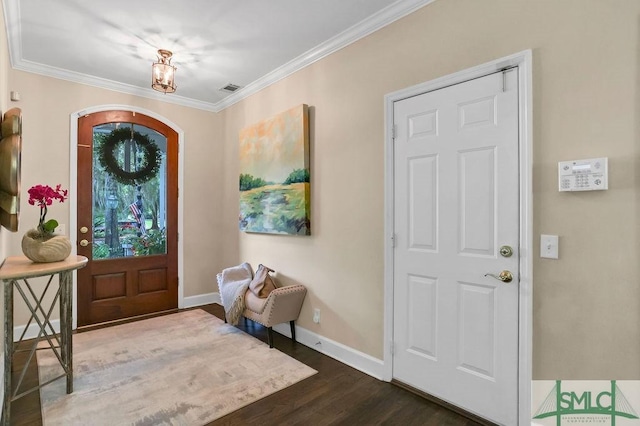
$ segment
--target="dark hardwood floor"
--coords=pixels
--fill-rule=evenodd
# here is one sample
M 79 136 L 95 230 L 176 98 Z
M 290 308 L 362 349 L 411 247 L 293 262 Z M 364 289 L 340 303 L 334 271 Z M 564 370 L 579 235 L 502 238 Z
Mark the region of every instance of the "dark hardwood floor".
M 480 424 L 399 387 L 373 378 L 301 344 L 295 344 L 289 339 L 274 332 L 274 347 L 318 371 L 315 375 L 213 422 L 208 426 L 237 425 L 386 425 L 467 426 Z M 39 392 L 34 392 L 12 403 L 11 425 L 42 425 Z M 239 328 L 266 342 L 267 333 L 265 328 L 248 320 L 241 320 Z M 213 303 L 199 308 L 223 319 L 223 308 Z M 25 380 L 37 384 L 37 364 L 32 360 Z M 15 367 L 20 371 L 26 357 L 18 356 Z

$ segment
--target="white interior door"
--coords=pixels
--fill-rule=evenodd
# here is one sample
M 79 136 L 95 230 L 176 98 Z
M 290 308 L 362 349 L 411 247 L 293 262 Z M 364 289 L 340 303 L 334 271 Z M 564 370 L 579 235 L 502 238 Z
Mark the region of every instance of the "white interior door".
M 518 95 L 517 72 L 513 70 L 493 74 L 403 100 L 394 103 L 394 231 L 396 235 L 394 254 L 394 338 L 393 377 L 400 381 L 498 423 L 511 425 L 518 424 L 518 339 L 519 211 L 518 136 Z M 501 271 L 509 271 L 514 279 L 510 282 L 504 282 L 487 274 L 499 275 Z M 514 255 L 501 254 L 501 246 L 511 246 Z

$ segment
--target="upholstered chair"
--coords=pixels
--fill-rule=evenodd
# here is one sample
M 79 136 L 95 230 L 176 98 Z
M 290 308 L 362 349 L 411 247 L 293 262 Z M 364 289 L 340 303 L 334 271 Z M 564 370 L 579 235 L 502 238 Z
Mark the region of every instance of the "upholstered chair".
M 270 348 L 273 348 L 273 334 L 272 327 L 277 324 L 289 322 L 290 324 L 292 340 L 296 342 L 295 333 L 295 321 L 298 319 L 305 296 L 307 291 L 305 286 L 298 284 L 296 285 L 278 287 L 274 290 L 265 298 L 260 298 L 254 294 L 251 290 L 247 290 L 245 294 L 245 308 L 243 312 L 244 317 L 261 324 L 267 328 L 268 332 L 268 341 Z
M 295 321 L 299 316 L 306 293 L 306 289 L 303 285 L 279 286 L 275 279 L 268 274 L 274 271 L 261 264 L 254 277 L 250 264 L 246 263 L 225 269 L 222 273 L 217 274 L 218 289 L 224 302 L 224 296 L 223 288 L 227 288 L 232 291 L 232 295 L 225 296 L 236 298 L 236 291 L 241 291 L 241 287 L 235 291 L 234 287 L 245 285 L 247 280 L 251 280 L 242 300 L 245 304 L 241 315 L 266 327 L 268 331 L 268 338 L 269 346 L 273 349 L 273 335 L 272 326 L 286 322 L 290 323 L 292 339 L 295 343 Z M 224 309 L 233 309 L 230 305 Z

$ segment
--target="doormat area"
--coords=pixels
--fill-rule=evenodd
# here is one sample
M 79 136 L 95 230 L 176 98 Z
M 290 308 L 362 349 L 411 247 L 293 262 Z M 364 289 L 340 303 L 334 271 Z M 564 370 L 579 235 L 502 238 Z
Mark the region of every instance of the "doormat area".
M 192 310 L 77 334 L 73 338 L 74 393 L 67 395 L 65 378 L 56 381 L 40 389 L 43 422 L 44 426 L 63 425 L 203 425 L 311 376 L 316 371 L 202 310 Z M 63 373 L 62 368 L 51 351 L 38 351 L 39 378 L 41 383 Z

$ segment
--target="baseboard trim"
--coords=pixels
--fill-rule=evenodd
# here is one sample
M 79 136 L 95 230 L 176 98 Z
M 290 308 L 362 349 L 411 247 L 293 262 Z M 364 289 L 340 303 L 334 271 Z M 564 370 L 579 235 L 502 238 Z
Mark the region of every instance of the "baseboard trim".
M 296 341 L 353 368 L 378 379 L 383 381 L 384 371 L 384 365 L 383 361 L 349 347 L 345 345 L 322 336 L 296 325 Z M 272 327 L 275 331 L 290 338 L 291 336 L 289 323 L 283 323 Z
M 183 306 L 179 307 L 182 309 L 190 308 L 205 305 L 214 303 L 221 304 L 220 296 L 218 292 L 209 293 L 194 296 L 184 297 L 183 300 Z
M 23 338 L 23 340 L 32 339 L 36 338 L 40 332 L 40 328 L 37 324 L 33 323 L 29 325 Z M 25 329 L 25 325 L 19 325 L 14 327 L 13 339 L 15 343 L 19 340 L 22 334 Z M 54 329 L 55 333 L 60 333 L 60 319 L 56 319 L 50 321 Z M 50 330 L 47 326 L 48 333 L 51 334 Z

